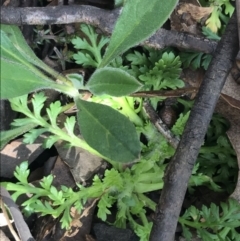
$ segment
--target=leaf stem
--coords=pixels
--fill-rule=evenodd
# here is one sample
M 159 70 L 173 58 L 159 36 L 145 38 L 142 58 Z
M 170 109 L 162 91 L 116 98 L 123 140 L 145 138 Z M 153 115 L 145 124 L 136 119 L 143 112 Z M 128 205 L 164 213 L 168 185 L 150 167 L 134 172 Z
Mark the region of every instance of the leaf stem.
M 143 120 L 135 113 L 134 109 L 131 108 L 126 98 L 127 97 L 112 97 L 113 101 L 114 100 L 118 103 L 119 103 L 122 108 L 120 111 L 122 113 L 129 118 L 131 122 L 132 122 L 137 126 L 143 126 Z
M 134 191 L 137 193 L 144 193 L 158 190 L 162 189 L 164 184 L 163 182 L 158 182 L 160 183 L 153 183 L 149 184 L 143 183 L 139 183 L 134 187 Z
M 141 193 L 136 194 L 138 195 L 139 200 L 143 201 L 145 205 L 153 211 L 157 210 L 156 209 L 156 203 L 149 198 L 145 195 L 145 194 Z

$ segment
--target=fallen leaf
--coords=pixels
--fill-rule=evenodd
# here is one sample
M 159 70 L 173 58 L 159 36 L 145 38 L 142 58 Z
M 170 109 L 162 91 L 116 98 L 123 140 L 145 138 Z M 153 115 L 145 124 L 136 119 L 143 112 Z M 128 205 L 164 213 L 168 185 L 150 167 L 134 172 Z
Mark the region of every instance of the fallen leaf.
M 229 74 L 226 81 L 221 93 L 226 95 L 232 97 L 232 98 L 237 100 L 240 101 L 240 85 L 236 83 L 237 82 L 233 79 L 232 74 Z
M 188 5 L 192 7 L 192 9 L 198 8 L 201 6 L 197 0 L 192 0 L 191 3 L 185 3 L 184 0 L 180 0 L 178 5 L 173 12 L 170 17 L 171 25 L 171 29 L 174 30 L 182 32 L 190 33 L 195 35 L 202 36 L 202 34 L 201 27 L 197 20 L 192 17 L 192 13 L 191 12 L 192 10 L 190 12 Z
M 237 157 L 238 164 L 239 170 L 240 170 L 240 85 L 237 84 L 233 78 L 231 74 L 230 73 L 223 88 L 221 95 L 221 97 L 218 103 L 216 108 L 216 112 L 217 112 L 224 116 L 230 123 L 230 128 L 227 132 L 228 137 L 236 153 Z M 239 171 L 238 175 L 238 179 L 235 190 L 234 191 L 231 195 L 231 197 L 235 199 L 239 202 L 240 202 L 240 171 Z
M 213 7 L 203 7 L 194 5 L 192 4 L 184 3 L 180 5 L 177 11 L 179 15 L 180 14 L 181 15 L 185 13 L 189 13 L 194 20 L 198 21 L 209 16 L 213 10 L 215 8 Z
M 75 240 L 84 239 L 82 238 L 88 234 L 89 234 L 92 220 L 92 216 L 96 205 L 96 203 L 99 199 L 100 198 L 95 198 L 97 199 L 88 200 L 86 204 L 85 203 L 83 212 L 79 213 L 75 208 L 76 207 L 71 207 L 70 212 L 71 215 L 73 219 L 72 218 L 71 225 L 71 229 L 65 231 L 64 237 L 74 237 L 75 235 Z
M 239 109 L 240 109 L 240 101 L 235 99 L 236 98 L 232 98 L 231 96 L 226 95 L 222 93 L 221 96 L 227 103 L 228 101 L 228 105 L 229 104 L 233 107 Z

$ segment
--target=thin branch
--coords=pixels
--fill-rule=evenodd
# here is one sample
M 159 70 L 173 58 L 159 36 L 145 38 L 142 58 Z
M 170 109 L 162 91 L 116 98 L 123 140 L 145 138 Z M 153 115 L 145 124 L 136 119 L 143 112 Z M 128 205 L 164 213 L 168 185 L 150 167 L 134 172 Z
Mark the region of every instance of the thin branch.
M 240 1 L 238 0 L 236 2 L 236 9 L 237 17 L 238 29 L 239 43 L 239 48 L 240 46 Z
M 32 236 L 27 225 L 26 224 L 20 211 L 17 205 L 15 204 L 7 190 L 4 187 L 0 186 L 0 190 L 1 196 L 2 201 L 6 204 L 10 212 L 13 219 L 14 219 L 15 225 L 17 229 L 19 235 L 21 239 L 21 241 L 35 241 L 35 240 Z
M 179 143 L 179 139 L 173 135 L 169 129 L 166 124 L 165 125 L 159 116 L 158 118 L 158 116 L 153 108 L 149 102 L 144 102 L 143 106 L 146 113 L 150 120 L 161 134 L 164 136 L 171 146 L 176 150 Z
M 120 14 L 122 8 L 118 8 L 111 11 L 98 8 L 92 6 L 78 5 L 71 5 L 69 6 L 43 7 L 20 8 L 2 7 L 0 11 L 0 20 L 2 24 L 25 25 L 47 25 L 58 24 L 81 23 L 86 23 L 94 26 L 98 28 L 108 35 L 111 34 L 115 25 L 116 21 Z M 170 46 L 196 51 L 213 54 L 217 45 L 217 42 L 209 39 L 197 37 L 189 34 L 173 31 L 163 29 L 159 29 L 153 36 L 141 44 L 159 49 L 161 49 Z
M 167 97 L 169 98 L 176 97 L 180 97 L 185 96 L 189 94 L 196 94 L 198 90 L 198 88 L 192 87 L 188 87 L 186 88 L 179 89 L 173 90 L 156 90 L 144 91 L 140 91 L 130 94 L 129 96 L 133 97 L 152 98 L 157 98 L 155 97 L 163 98 Z M 87 97 L 91 96 L 92 94 L 90 91 L 86 90 L 78 90 L 80 94 L 85 95 L 87 95 Z
M 130 94 L 130 96 L 135 97 L 143 97 L 152 98 L 161 97 L 159 98 L 166 97 L 181 97 L 189 94 L 193 94 L 197 93 L 198 89 L 199 88 L 192 87 L 189 87 L 180 89 L 172 90 L 157 90 L 143 91 L 139 91 L 132 94 Z
M 236 13 L 234 13 L 227 26 L 225 32 L 220 41 L 203 81 L 198 93 L 188 121 L 177 149 L 166 171 L 164 179 L 164 185 L 159 202 L 157 206 L 154 223 L 150 237 L 150 241 L 173 241 L 178 219 L 191 174 L 199 152 L 199 150 L 204 140 L 205 135 L 218 99 L 220 95 L 222 88 L 229 73 L 236 56 L 239 48 L 238 43 L 238 37 Z
M 1 197 L 0 198 L 0 205 L 2 210 L 8 226 L 11 233 L 16 241 L 21 241 L 14 229 L 11 223 L 6 209 L 4 205 L 4 203 Z
M 240 46 L 240 0 L 236 0 L 236 9 L 237 17 L 238 29 L 239 43 L 239 48 Z M 239 51 L 237 56 L 237 60 L 240 61 L 240 51 Z

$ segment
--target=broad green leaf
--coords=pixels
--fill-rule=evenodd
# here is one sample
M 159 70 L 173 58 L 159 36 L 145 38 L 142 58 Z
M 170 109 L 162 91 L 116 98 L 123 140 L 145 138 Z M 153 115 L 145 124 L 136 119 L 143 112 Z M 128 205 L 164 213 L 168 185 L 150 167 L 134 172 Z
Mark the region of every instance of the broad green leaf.
M 170 15 L 173 10 L 176 6 L 177 0 L 153 0 L 149 1 L 137 0 L 127 0 L 122 12 L 116 24 L 106 53 L 99 67 L 103 67 L 105 66 L 118 55 L 122 53 L 126 50 L 144 40 L 151 36 L 156 30 L 160 28 Z
M 141 148 L 139 139 L 134 126 L 127 118 L 115 110 L 110 107 L 103 105 L 78 99 L 75 101 L 78 109 L 79 110 L 77 115 L 81 133 L 86 142 L 93 148 L 101 154 L 106 157 L 112 160 L 120 162 L 130 162 L 136 160 L 139 156 Z
M 30 123 L 30 124 L 9 130 L 5 131 L 1 131 L 0 134 L 0 149 L 2 150 L 4 147 L 6 145 L 12 140 L 17 137 L 23 134 L 36 127 L 38 125 L 34 123 Z
M 91 77 L 86 86 L 93 94 L 98 95 L 103 95 L 105 94 L 118 97 L 128 95 L 139 90 L 142 86 L 135 78 L 123 70 L 116 68 L 108 67 L 107 67 L 100 69 L 96 70 L 92 76 Z
M 44 79 L 42 74 L 37 70 L 30 69 L 25 65 L 21 63 L 16 62 L 12 62 L 11 60 L 4 58 L 4 53 L 2 53 L 1 58 L 1 99 L 7 99 L 16 97 L 27 94 L 33 91 L 45 88 L 55 88 L 59 85 L 56 84 L 45 76 Z
M 45 75 L 36 67 L 32 64 L 37 64 L 36 61 L 37 58 L 32 51 L 28 54 L 24 53 L 24 49 L 19 52 L 19 48 L 22 46 L 15 43 L 19 40 L 12 37 L 13 36 L 17 38 L 12 32 L 5 32 L 1 30 L 1 95 L 1 99 L 7 99 L 27 94 L 30 92 L 45 88 L 52 88 L 70 95 L 74 97 L 77 93 L 75 87 L 58 84 L 50 79 Z M 43 69 L 47 72 L 47 67 Z M 19 42 L 21 44 L 21 37 Z M 11 35 L 11 38 L 7 37 Z M 41 62 L 39 59 L 37 62 Z M 30 57 L 33 55 L 33 58 Z
M 17 50 L 18 54 L 21 54 L 22 58 L 26 59 L 27 60 L 31 63 L 45 71 L 49 72 L 54 76 L 58 75 L 58 73 L 53 70 L 43 62 L 39 59 L 37 57 L 33 51 L 29 46 L 23 36 L 18 26 L 8 25 L 1 24 L 1 30 L 5 33 L 12 44 L 13 45 L 14 45 Z
M 14 45 L 13 45 L 11 41 L 8 37 L 6 33 L 4 31 L 0 30 L 1 34 L 1 58 L 4 58 L 9 60 L 10 61 L 20 63 L 24 63 L 26 62 L 24 58 Z M 30 67 L 30 64 L 29 65 Z

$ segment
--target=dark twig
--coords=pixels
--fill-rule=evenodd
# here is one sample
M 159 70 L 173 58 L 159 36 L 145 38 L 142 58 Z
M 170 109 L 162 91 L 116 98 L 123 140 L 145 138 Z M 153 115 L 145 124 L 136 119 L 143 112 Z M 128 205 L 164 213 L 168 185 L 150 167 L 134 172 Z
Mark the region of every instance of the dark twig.
M 197 93 L 198 89 L 199 88 L 191 87 L 187 87 L 189 88 L 185 88 L 173 90 L 161 90 L 139 91 L 132 94 L 130 94 L 130 96 L 135 97 L 145 97 L 149 98 L 156 97 L 180 97 L 184 96 L 188 94 L 192 94 Z
M 240 0 L 237 0 L 236 3 L 236 9 L 237 17 L 238 29 L 239 43 L 239 48 L 240 46 Z M 240 51 L 239 51 L 237 56 L 237 60 L 240 61 Z
M 32 236 L 27 225 L 26 224 L 20 211 L 18 208 L 19 207 L 15 204 L 7 190 L 3 187 L 1 185 L 0 189 L 1 197 L 2 200 L 7 206 L 8 207 L 13 219 L 14 219 L 15 225 L 18 231 L 18 233 L 21 239 L 21 241 L 35 241 L 35 240 Z
M 7 211 L 4 205 L 4 203 L 1 197 L 0 198 L 0 206 L 1 208 L 7 223 L 9 229 L 11 233 L 16 241 L 21 241 L 14 229 L 9 218 Z
M 144 102 L 143 106 L 146 113 L 150 120 L 155 126 L 159 132 L 163 135 L 174 149 L 176 149 L 179 143 L 179 139 L 174 136 L 169 129 L 166 124 L 165 125 L 159 116 L 158 118 L 158 116 L 153 108 L 149 102 Z
M 239 47 L 240 45 L 240 1 L 238 0 L 236 2 L 236 9 L 237 17 L 238 29 L 239 43 Z
M 79 22 L 90 24 L 102 30 L 106 34 L 110 35 L 112 32 L 116 21 L 120 13 L 121 9 L 115 9 L 111 11 L 98 8 L 92 6 L 76 5 L 71 5 L 69 6 L 62 6 L 38 8 L 37 7 L 27 8 L 18 8 L 2 7 L 0 11 L 0 19 L 2 24 L 27 25 L 41 25 L 64 24 Z M 161 49 L 168 46 L 172 46 L 184 49 L 189 49 L 196 51 L 213 54 L 216 48 L 217 42 L 203 38 L 196 37 L 192 35 L 163 29 L 159 29 L 150 39 L 142 43 L 147 46 L 153 47 L 157 49 Z
M 135 97 L 149 98 L 153 98 L 160 97 L 158 98 L 173 97 L 181 97 L 190 94 L 196 94 L 198 90 L 198 88 L 192 87 L 189 87 L 180 89 L 172 90 L 157 90 L 143 91 L 139 91 L 131 94 L 128 96 Z M 79 93 L 83 95 L 91 96 L 92 94 L 90 91 L 86 90 L 79 90 Z
M 234 13 L 218 45 L 215 53 L 203 81 L 198 93 L 188 121 L 181 139 L 175 154 L 172 159 L 167 169 L 164 179 L 164 185 L 159 202 L 157 206 L 156 213 L 152 230 L 150 237 L 150 241 L 170 241 L 174 240 L 174 235 L 183 200 L 186 192 L 190 176 L 201 146 L 218 99 L 223 86 L 238 52 L 238 39 L 236 13 Z

